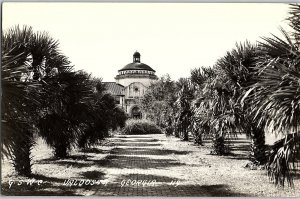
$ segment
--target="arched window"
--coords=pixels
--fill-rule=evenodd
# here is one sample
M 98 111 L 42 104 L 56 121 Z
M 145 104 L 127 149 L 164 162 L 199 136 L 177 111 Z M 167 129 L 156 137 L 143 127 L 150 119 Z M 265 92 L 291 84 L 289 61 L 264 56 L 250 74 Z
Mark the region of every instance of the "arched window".
M 141 111 L 139 107 L 134 107 L 131 111 L 131 117 L 139 119 L 143 116 L 142 115 Z

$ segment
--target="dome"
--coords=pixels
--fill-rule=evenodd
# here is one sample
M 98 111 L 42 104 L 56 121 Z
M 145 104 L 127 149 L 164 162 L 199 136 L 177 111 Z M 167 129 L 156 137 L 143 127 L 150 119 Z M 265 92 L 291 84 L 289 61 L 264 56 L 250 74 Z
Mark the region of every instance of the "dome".
M 135 62 L 134 63 L 130 63 L 125 66 L 121 69 L 118 71 L 134 70 L 144 70 L 151 71 L 155 72 L 155 70 L 154 70 L 149 66 L 143 63 Z
M 139 52 L 136 51 L 133 55 L 133 57 L 140 57 L 141 56 Z
M 118 71 L 121 72 L 119 71 L 134 70 L 144 70 L 151 71 L 155 72 L 155 70 L 154 70 L 149 66 L 145 64 L 140 62 L 140 56 L 141 56 L 139 52 L 136 51 L 133 55 L 133 62 L 128 64 Z

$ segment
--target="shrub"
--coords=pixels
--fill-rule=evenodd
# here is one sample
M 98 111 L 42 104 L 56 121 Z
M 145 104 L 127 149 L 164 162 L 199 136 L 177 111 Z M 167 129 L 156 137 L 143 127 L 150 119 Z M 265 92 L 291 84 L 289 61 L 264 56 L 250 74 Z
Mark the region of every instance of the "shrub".
M 157 125 L 150 121 L 146 120 L 129 119 L 128 121 L 127 119 L 126 126 L 122 129 L 121 133 L 124 134 L 130 135 L 135 134 L 161 134 L 162 132 L 160 128 Z

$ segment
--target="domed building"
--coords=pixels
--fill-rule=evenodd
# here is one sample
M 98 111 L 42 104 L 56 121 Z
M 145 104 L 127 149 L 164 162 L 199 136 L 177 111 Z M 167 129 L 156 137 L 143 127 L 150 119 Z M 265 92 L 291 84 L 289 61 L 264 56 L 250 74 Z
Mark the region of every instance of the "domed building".
M 133 62 L 126 65 L 122 69 L 118 70 L 118 74 L 115 78 L 116 82 L 107 82 L 106 85 L 107 89 L 115 98 L 117 103 L 127 112 L 130 117 L 141 118 L 142 116 L 141 110 L 139 106 L 140 102 L 144 95 L 148 87 L 150 86 L 151 82 L 155 81 L 158 79 L 155 73 L 156 71 L 146 64 L 141 63 L 141 56 L 139 52 L 135 52 L 133 55 Z

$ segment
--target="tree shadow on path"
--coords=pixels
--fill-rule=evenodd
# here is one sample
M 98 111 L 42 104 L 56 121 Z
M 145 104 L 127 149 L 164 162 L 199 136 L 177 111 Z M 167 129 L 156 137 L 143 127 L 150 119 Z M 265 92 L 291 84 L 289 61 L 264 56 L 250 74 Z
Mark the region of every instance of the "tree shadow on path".
M 100 188 L 94 195 L 101 196 L 171 196 L 182 197 L 186 196 L 203 197 L 238 197 L 245 197 L 250 195 L 232 191 L 228 185 L 221 184 L 213 185 L 181 185 L 182 182 L 178 181 L 178 184 L 176 184 L 177 180 L 176 178 L 169 178 L 165 176 L 156 176 L 154 175 L 149 178 L 149 176 L 138 177 L 135 179 L 148 179 L 147 183 L 142 184 L 142 183 L 137 184 L 137 181 L 128 181 L 126 184 L 125 180 L 121 185 L 122 180 L 130 179 L 132 175 L 122 176 L 122 178 L 114 184 L 109 184 L 105 187 Z M 157 179 L 156 182 L 152 182 L 151 178 L 152 179 Z M 136 178 L 131 179 L 133 180 Z

